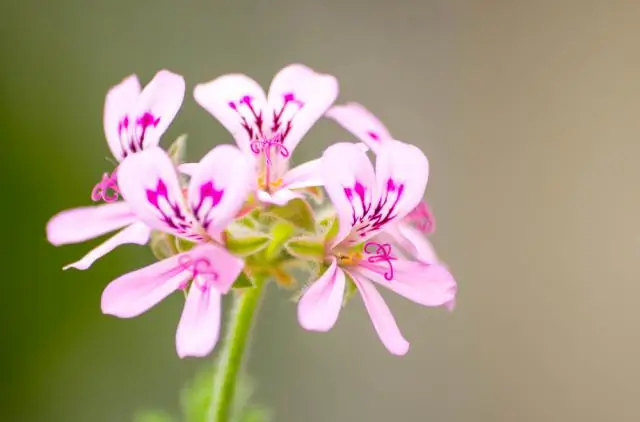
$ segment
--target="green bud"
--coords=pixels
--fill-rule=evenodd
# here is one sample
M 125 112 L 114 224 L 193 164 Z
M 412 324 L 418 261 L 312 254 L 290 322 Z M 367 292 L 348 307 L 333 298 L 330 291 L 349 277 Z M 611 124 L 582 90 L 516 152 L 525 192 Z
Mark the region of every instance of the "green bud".
M 339 228 L 339 219 L 335 216 L 334 215 L 327 223 L 326 228 L 324 234 L 326 241 L 331 241 L 338 234 Z
M 192 249 L 195 245 L 195 243 L 179 237 L 176 237 L 174 241 L 175 246 L 176 250 L 180 253 L 186 252 Z
M 286 221 L 279 221 L 272 226 L 270 231 L 271 235 L 271 239 L 265 251 L 265 256 L 267 261 L 273 261 L 281 251 L 284 245 L 291 237 L 295 230 L 295 227 Z
M 298 228 L 311 233 L 315 233 L 316 227 L 315 216 L 310 204 L 303 199 L 297 198 L 290 201 L 285 205 L 281 207 L 273 206 L 268 209 L 268 213 L 286 221 Z
M 178 253 L 175 247 L 173 236 L 171 236 L 165 233 L 157 231 L 153 231 L 151 235 L 150 243 L 149 243 L 151 251 L 158 260 L 162 260 L 170 257 Z
M 234 233 L 233 235 L 226 230 L 226 240 L 225 245 L 228 250 L 232 253 L 239 256 L 246 256 L 255 254 L 265 248 L 269 243 L 271 239 L 268 235 L 248 230 L 246 230 L 245 233 L 239 234 Z
M 176 139 L 171 145 L 167 151 L 167 153 L 171 159 L 175 166 L 177 166 L 183 163 L 185 158 L 186 152 L 186 145 L 187 135 L 183 134 Z
M 307 237 L 298 237 L 290 240 L 284 245 L 288 253 L 295 257 L 306 260 L 320 261 L 324 259 L 325 253 L 325 245 L 322 239 Z

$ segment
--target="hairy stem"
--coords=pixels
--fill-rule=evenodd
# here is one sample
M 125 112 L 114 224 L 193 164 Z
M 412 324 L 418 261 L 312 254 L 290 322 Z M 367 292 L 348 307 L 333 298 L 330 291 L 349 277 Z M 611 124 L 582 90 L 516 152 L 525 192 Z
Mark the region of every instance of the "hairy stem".
M 265 277 L 254 277 L 254 288 L 243 289 L 234 296 L 234 305 L 227 328 L 226 338 L 217 365 L 213 385 L 213 393 L 208 422 L 229 422 L 233 412 L 237 382 L 241 374 L 243 358 L 248 345 L 254 316 L 257 310 L 265 283 Z

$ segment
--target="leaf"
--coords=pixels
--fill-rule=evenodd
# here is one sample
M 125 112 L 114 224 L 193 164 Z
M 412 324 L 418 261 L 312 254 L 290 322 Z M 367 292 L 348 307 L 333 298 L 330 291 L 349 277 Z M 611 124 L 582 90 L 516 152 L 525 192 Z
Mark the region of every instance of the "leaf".
M 167 153 L 176 167 L 183 163 L 186 153 L 186 145 L 187 135 L 183 134 L 176 139 L 167 150 Z
M 267 261 L 273 261 L 281 251 L 284 245 L 295 231 L 295 227 L 285 221 L 279 221 L 272 226 L 270 231 L 271 235 L 271 240 L 266 249 L 265 256 Z
M 166 412 L 162 411 L 154 411 L 156 410 L 151 411 L 147 410 L 148 411 L 144 411 L 136 413 L 133 419 L 136 422 L 174 422 L 174 418 Z
M 211 365 L 198 373 L 195 377 L 183 390 L 181 396 L 181 404 L 183 411 L 185 422 L 208 422 L 208 414 L 212 398 L 212 390 L 215 371 L 215 366 Z M 246 375 L 241 375 L 236 386 L 236 390 L 231 421 L 245 421 L 241 418 L 245 413 L 245 411 L 251 409 L 248 405 L 253 394 L 254 388 L 253 382 Z
M 323 260 L 325 253 L 325 243 L 320 239 L 308 237 L 299 237 L 290 240 L 286 243 L 285 247 L 288 253 L 298 258 L 306 260 Z
M 165 233 L 157 231 L 153 231 L 151 235 L 150 243 L 149 243 L 151 251 L 158 260 L 162 260 L 171 257 L 179 252 L 176 250 L 173 236 L 171 236 Z
M 254 254 L 265 248 L 271 240 L 268 235 L 251 231 L 252 235 L 250 236 L 236 237 L 227 232 L 225 245 L 229 252 L 239 256 L 245 256 Z
M 240 274 L 235 281 L 232 286 L 232 288 L 236 289 L 245 288 L 249 288 L 254 286 L 254 284 L 250 277 L 243 271 Z
M 297 198 L 290 201 L 285 205 L 281 207 L 275 206 L 269 208 L 268 212 L 273 215 L 289 222 L 296 227 L 311 233 L 315 232 L 316 227 L 315 216 L 311 207 L 304 199 Z

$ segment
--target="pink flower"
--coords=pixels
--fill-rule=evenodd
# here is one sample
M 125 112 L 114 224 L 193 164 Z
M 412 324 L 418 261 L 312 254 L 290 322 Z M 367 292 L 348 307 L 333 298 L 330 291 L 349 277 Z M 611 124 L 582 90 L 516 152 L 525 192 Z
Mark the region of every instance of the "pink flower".
M 162 135 L 176 115 L 183 101 L 185 89 L 185 83 L 182 77 L 165 70 L 158 72 L 149 84 L 142 91 L 137 77 L 133 75 L 126 78 L 107 93 L 104 109 L 104 129 L 108 144 L 116 160 L 121 161 L 126 157 L 148 148 L 157 146 Z M 150 229 L 138 220 L 125 202 L 117 202 L 120 194 L 116 169 L 111 174 L 105 173 L 100 181 L 94 188 L 91 195 L 92 200 L 96 202 L 104 200 L 106 204 L 68 210 L 55 215 L 47 224 L 47 236 L 49 241 L 56 246 L 81 242 L 100 236 L 118 229 L 124 229 L 91 251 L 80 260 L 63 268 L 87 269 L 98 259 L 122 244 L 131 243 L 144 245 L 149 241 Z
M 402 248 L 418 260 L 425 263 L 439 262 L 432 245 L 425 237 L 435 231 L 435 220 L 426 202 L 419 202 L 413 210 L 403 219 L 387 230 L 387 234 Z M 344 105 L 333 106 L 325 115 L 335 121 L 342 126 L 367 145 L 375 154 L 379 154 L 383 146 L 394 138 L 381 121 L 363 106 L 357 103 L 348 103 Z
M 338 81 L 332 76 L 318 73 L 301 64 L 293 64 L 282 69 L 273 79 L 268 94 L 253 79 L 241 74 L 229 74 L 195 87 L 194 96 L 197 102 L 217 119 L 231 132 L 242 151 L 256 161 L 259 172 L 257 198 L 263 202 L 283 205 L 300 195 L 292 190 L 321 185 L 319 174 L 319 160 L 310 161 L 289 170 L 289 160 L 296 146 L 316 121 L 324 114 L 338 95 Z M 188 172 L 191 165 L 186 165 L 180 169 Z
M 375 171 L 362 148 L 355 144 L 339 143 L 327 149 L 321 160 L 321 173 L 324 179 L 324 186 L 336 210 L 339 223 L 338 233 L 331 241 L 327 257 L 330 265 L 323 275 L 305 291 L 299 303 L 298 315 L 301 325 L 308 330 L 327 331 L 335 324 L 342 304 L 346 286 L 346 275 L 352 279 L 361 295 L 379 337 L 390 352 L 397 355 L 403 355 L 408 351 L 409 345 L 400 332 L 392 315 L 373 283 L 381 285 L 417 303 L 427 306 L 440 306 L 452 300 L 455 294 L 455 281 L 444 266 L 433 263 L 428 265 L 405 259 L 396 254 L 392 245 L 375 240 L 390 226 L 407 215 L 422 199 L 428 179 L 428 161 L 424 154 L 414 146 L 391 140 L 379 147 Z
M 230 253 L 218 243 L 224 229 L 234 218 L 255 186 L 255 170 L 252 162 L 233 146 L 224 145 L 215 148 L 202 159 L 192 176 L 185 196 L 182 191 L 175 168 L 167 154 L 157 147 L 131 156 L 123 161 L 119 169 L 119 187 L 125 199 L 140 220 L 150 227 L 197 243 L 193 249 L 122 276 L 109 284 L 102 295 L 102 311 L 123 318 L 134 317 L 146 311 L 177 289 L 189 289 L 176 337 L 177 352 L 180 357 L 207 355 L 214 347 L 219 335 L 221 295 L 227 293 L 243 267 L 243 261 Z

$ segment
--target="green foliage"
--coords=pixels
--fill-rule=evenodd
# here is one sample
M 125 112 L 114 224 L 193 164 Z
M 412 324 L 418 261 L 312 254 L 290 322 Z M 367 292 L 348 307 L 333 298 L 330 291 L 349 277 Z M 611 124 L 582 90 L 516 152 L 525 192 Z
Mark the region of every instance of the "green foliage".
M 183 390 L 181 396 L 181 405 L 185 422 L 208 422 L 209 410 L 212 400 L 212 387 L 215 370 L 215 366 L 211 365 L 198 373 L 195 377 Z M 254 391 L 254 384 L 247 376 L 241 375 L 239 382 L 238 382 L 233 405 L 233 416 L 231 422 L 269 422 L 271 419 L 271 412 L 267 409 L 261 406 L 252 405 L 250 402 Z M 163 419 L 157 422 L 165 422 Z M 155 422 L 152 419 L 148 422 Z
M 239 256 L 246 256 L 255 254 L 265 248 L 269 244 L 271 239 L 269 235 L 247 229 L 239 232 L 237 231 L 233 234 L 229 231 L 226 232 L 226 240 L 225 245 L 228 250 L 232 253 Z
M 270 232 L 271 236 L 271 240 L 265 251 L 265 257 L 267 261 L 272 261 L 280 254 L 284 245 L 295 231 L 295 227 L 291 224 L 285 221 L 277 221 L 271 228 Z
M 268 213 L 283 220 L 287 221 L 299 229 L 312 233 L 316 232 L 316 222 L 313 210 L 309 204 L 303 199 L 297 198 L 290 201 L 285 205 L 280 207 L 276 206 L 273 206 L 268 209 Z
M 288 253 L 297 258 L 305 260 L 319 261 L 323 259 L 325 254 L 325 246 L 323 240 L 311 237 L 300 237 L 289 240 L 286 244 L 286 248 Z

